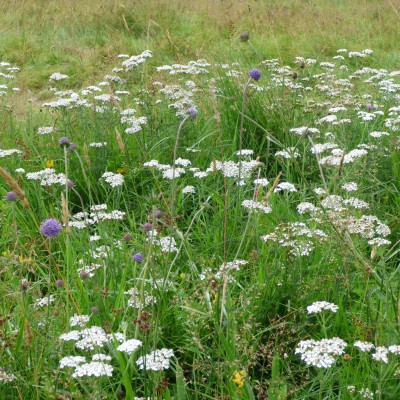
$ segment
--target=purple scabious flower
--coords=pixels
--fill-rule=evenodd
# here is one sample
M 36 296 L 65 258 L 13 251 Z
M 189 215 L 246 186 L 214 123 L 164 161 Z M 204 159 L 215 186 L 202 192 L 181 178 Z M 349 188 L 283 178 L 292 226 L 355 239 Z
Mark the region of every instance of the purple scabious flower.
M 139 263 L 143 262 L 143 255 L 140 253 L 138 253 L 134 255 L 133 258 L 134 261 Z
M 259 69 L 255 68 L 251 70 L 250 70 L 248 74 L 249 74 L 250 78 L 251 78 L 256 81 L 258 81 L 260 79 L 261 75 L 261 73 Z
M 188 112 L 191 116 L 193 120 L 195 120 L 197 116 L 197 110 L 193 107 L 192 107 L 188 109 Z
M 67 186 L 70 190 L 71 189 L 74 187 L 74 182 L 72 180 L 68 179 L 67 182 Z
M 67 149 L 68 152 L 71 153 L 76 149 L 77 145 L 74 143 L 70 143 L 69 147 Z
M 61 137 L 59 140 L 60 147 L 61 146 L 68 146 L 70 143 L 68 138 L 66 137 Z
M 40 227 L 41 232 L 45 235 L 45 236 L 50 238 L 55 237 L 60 233 L 62 226 L 59 221 L 53 218 L 46 219 L 48 220 L 43 221 Z
M 91 308 L 91 312 L 94 314 L 98 314 L 99 310 L 98 307 L 94 306 L 92 307 Z
M 60 288 L 61 287 L 65 284 L 64 283 L 62 279 L 57 279 L 55 283 L 56 287 Z
M 18 197 L 17 196 L 15 192 L 11 191 L 9 192 L 7 192 L 5 197 L 7 201 L 12 201 L 12 202 L 17 200 Z

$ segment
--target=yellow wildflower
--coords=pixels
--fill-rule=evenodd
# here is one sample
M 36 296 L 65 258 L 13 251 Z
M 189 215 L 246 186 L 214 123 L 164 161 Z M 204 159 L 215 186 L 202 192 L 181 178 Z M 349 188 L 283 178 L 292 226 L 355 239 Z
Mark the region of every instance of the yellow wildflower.
M 122 167 L 119 168 L 115 171 L 119 174 L 124 175 L 126 174 L 126 169 Z
M 216 292 L 213 300 L 213 304 L 216 304 L 218 301 L 219 297 L 219 293 L 217 292 Z
M 22 263 L 28 263 L 28 264 L 32 262 L 32 259 L 30 257 L 26 258 L 20 255 L 19 258 L 19 262 Z
M 243 370 L 239 371 L 237 371 L 234 373 L 234 377 L 233 381 L 238 387 L 239 388 L 243 387 L 244 383 L 245 375 L 245 371 Z
M 55 164 L 55 160 L 46 160 L 46 168 L 53 168 Z

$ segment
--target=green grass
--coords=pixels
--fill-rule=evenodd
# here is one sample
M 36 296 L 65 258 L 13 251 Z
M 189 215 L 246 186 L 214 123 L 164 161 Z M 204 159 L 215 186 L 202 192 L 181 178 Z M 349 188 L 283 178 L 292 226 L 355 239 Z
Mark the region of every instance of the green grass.
M 0 85 L 4 84 L 0 110 L 0 369 L 0 397 L 7 399 L 262 399 L 362 399 L 371 391 L 376 399 L 398 399 L 399 356 L 394 349 L 379 361 L 355 347 L 355 341 L 366 341 L 378 348 L 399 344 L 399 154 L 397 74 L 391 74 L 398 62 L 396 31 L 399 22 L 397 6 L 393 2 L 294 1 L 206 2 L 68 2 L 5 2 L 5 12 L 1 15 L 0 60 L 21 68 L 13 80 L 0 75 Z M 319 368 L 315 358 L 307 366 L 296 349 L 302 341 L 336 338 L 346 341 L 346 347 L 329 368 Z M 72 376 L 80 370 L 59 365 L 64 356 L 84 356 L 87 362 L 98 352 L 111 358 L 98 370 L 114 369 L 108 376 Z M 74 314 L 91 316 L 86 327 L 98 327 L 104 342 L 83 348 L 74 340 L 61 340 L 66 333 L 85 328 L 70 325 Z M 158 371 L 140 369 L 139 358 L 159 349 L 174 350 L 169 365 Z M 206 73 L 157 71 L 158 66 L 185 64 L 204 58 Z M 153 55 L 131 70 L 111 72 L 125 60 L 117 54 L 138 55 L 149 48 Z M 82 102 L 69 107 L 45 105 L 70 94 L 58 94 L 52 88 L 74 91 Z M 51 217 L 65 224 L 59 235 L 50 239 L 41 233 L 41 223 Z M 45 170 L 50 165 L 61 181 L 43 185 L 26 174 Z M 308 313 L 306 308 L 318 300 L 338 305 L 337 312 Z M 141 340 L 142 346 L 130 355 L 118 349 L 120 337 Z M 341 47 L 360 52 L 371 47 L 373 55 L 333 59 Z M 101 217 L 92 207 L 103 204 L 124 214 L 119 218 Z M 120 118 L 145 117 L 138 132 L 129 135 L 125 129 L 138 123 Z M 113 187 L 102 178 L 106 171 L 125 181 Z M 256 66 L 262 72 L 259 82 L 249 80 L 248 71 Z M 118 75 L 125 83 L 110 81 L 108 86 L 98 84 L 108 75 Z M 54 71 L 69 75 L 65 81 L 48 82 Z M 313 145 L 333 144 L 333 148 L 314 155 Z M 273 191 L 285 181 L 294 185 L 295 191 Z M 317 60 L 301 68 L 296 56 Z M 58 145 L 61 137 L 67 137 L 76 149 Z M 11 189 L 20 195 L 15 203 L 5 198 Z M 357 182 L 357 190 L 348 193 L 342 185 Z M 360 112 L 376 112 L 370 121 L 362 120 Z M 244 208 L 244 200 L 254 200 L 258 209 Z M 239 41 L 240 33 L 250 31 L 250 42 Z M 52 134 L 39 135 L 40 127 L 53 127 Z M 341 124 L 320 121 L 334 114 Z M 238 150 L 252 149 L 254 154 L 238 157 Z M 380 246 L 368 242 L 373 238 L 391 242 Z M 55 296 L 50 306 L 36 307 L 37 301 L 45 302 Z M 256 178 L 270 181 L 266 186 L 253 184 Z M 315 211 L 300 213 L 298 207 L 316 207 Z M 194 120 L 187 110 L 193 105 L 198 113 Z M 19 149 L 20 154 L 4 155 L 7 149 Z M 388 133 L 378 138 L 369 135 L 375 131 Z M 156 159 L 161 168 L 144 164 Z M 337 64 L 332 68 L 319 64 L 324 61 Z M 382 90 L 391 78 L 391 92 Z M 263 61 L 278 58 L 274 67 Z M 84 227 L 66 226 L 80 220 Z M 306 127 L 301 135 L 290 129 Z M 277 156 L 285 151 L 297 157 Z M 140 252 L 143 262 L 132 259 Z M 108 142 L 99 148 L 89 144 Z M 146 232 L 149 223 L 156 234 Z M 10 74 L 5 64 L 0 72 Z M 135 114 L 120 113 L 135 108 Z M 361 68 L 372 69 L 360 75 Z

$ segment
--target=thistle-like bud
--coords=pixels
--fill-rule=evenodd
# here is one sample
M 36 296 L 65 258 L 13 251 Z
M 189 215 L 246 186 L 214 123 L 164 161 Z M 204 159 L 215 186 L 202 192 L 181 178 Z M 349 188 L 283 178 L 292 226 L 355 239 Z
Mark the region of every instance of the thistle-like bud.
M 240 36 L 240 40 L 243 42 L 247 42 L 249 39 L 249 33 L 247 32 L 243 32 Z

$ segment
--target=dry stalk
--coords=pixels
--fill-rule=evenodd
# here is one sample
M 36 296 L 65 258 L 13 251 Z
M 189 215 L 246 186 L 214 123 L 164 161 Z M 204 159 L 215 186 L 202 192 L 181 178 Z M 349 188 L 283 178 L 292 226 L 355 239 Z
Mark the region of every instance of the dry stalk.
M 125 156 L 125 148 L 121 135 L 117 129 L 116 130 L 116 136 L 118 145 L 124 156 Z
M 62 194 L 61 192 L 62 211 L 62 219 L 65 227 L 65 231 L 67 235 L 69 235 L 71 231 L 71 229 L 69 223 L 69 213 L 66 199 L 63 192 Z
M 275 188 L 276 188 L 280 181 L 282 175 L 282 171 L 280 171 L 278 175 L 274 181 L 274 182 L 271 188 L 263 199 L 263 204 L 264 206 L 268 204 L 271 196 Z
M 84 143 L 84 153 L 86 161 L 88 165 L 91 165 L 91 162 L 89 156 L 88 149 L 86 143 Z

